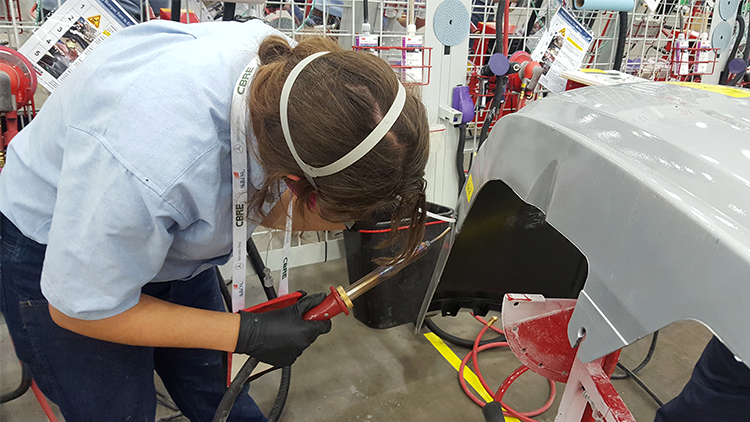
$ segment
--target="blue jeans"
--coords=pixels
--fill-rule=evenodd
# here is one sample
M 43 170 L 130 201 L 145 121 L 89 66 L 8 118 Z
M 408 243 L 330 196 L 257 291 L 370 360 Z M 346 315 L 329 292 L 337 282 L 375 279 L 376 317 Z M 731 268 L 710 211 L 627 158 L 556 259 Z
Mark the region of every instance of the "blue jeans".
M 714 336 L 704 350 L 693 371 L 691 378 L 680 394 L 657 411 L 655 422 L 695 422 L 702 421 L 739 422 L 748 421 L 750 412 L 750 369 L 743 363 L 736 360 L 733 354 Z
M 80 335 L 57 326 L 50 317 L 48 303 L 41 293 L 40 279 L 46 247 L 26 237 L 0 213 L 0 310 L 4 316 L 19 359 L 28 365 L 37 384 L 49 399 L 58 405 L 67 422 L 118 421 L 153 422 L 155 418 L 156 400 L 153 371 L 157 372 L 180 410 L 193 422 L 210 422 L 226 389 L 226 374 L 222 360 L 222 352 L 210 350 L 137 347 L 102 341 Z M 224 311 L 224 307 L 215 271 L 211 268 L 190 280 L 147 284 L 142 292 L 177 304 L 198 308 Z M 235 403 L 229 421 L 267 421 L 245 388 Z

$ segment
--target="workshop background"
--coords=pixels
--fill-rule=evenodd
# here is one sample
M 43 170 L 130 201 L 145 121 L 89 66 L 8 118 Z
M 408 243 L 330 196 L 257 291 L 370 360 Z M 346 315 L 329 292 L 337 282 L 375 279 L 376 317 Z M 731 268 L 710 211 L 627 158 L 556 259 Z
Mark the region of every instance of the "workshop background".
M 702 0 L 623 1 L 611 10 L 597 2 L 585 11 L 559 0 L 482 1 L 450 0 L 424 2 L 341 0 L 269 1 L 259 4 L 203 2 L 183 0 L 179 17 L 185 23 L 221 19 L 223 9 L 238 19 L 260 18 L 295 39 L 309 35 L 333 36 L 344 48 L 364 49 L 378 55 L 391 64 L 404 83 L 421 90 L 431 123 L 431 154 L 427 172 L 429 202 L 453 209 L 474 156 L 497 120 L 555 92 L 552 81 L 540 83 L 535 67 L 549 71 L 559 50 L 553 42 L 538 48 L 560 10 L 566 10 L 576 20 L 579 34 L 566 34 L 579 42 L 580 69 L 592 69 L 583 76 L 616 69 L 613 78 L 636 77 L 653 81 L 718 83 L 732 58 L 744 58 L 744 65 L 729 72 L 736 87 L 746 84 L 748 3 L 735 0 L 715 3 Z M 320 338 L 293 366 L 289 395 L 281 421 L 429 421 L 482 420 L 481 409 L 465 395 L 459 384 L 455 360 L 464 358 L 469 350 L 429 337 L 426 327 L 415 334 L 412 320 L 389 328 L 374 329 L 351 315 L 334 318 L 332 332 Z M 655 348 L 650 335 L 624 348 L 619 362 L 632 369 L 647 361 L 638 374 L 643 386 L 631 378 L 612 380 L 615 388 L 638 421 L 652 421 L 658 405 L 656 399 L 666 402 L 680 393 L 711 334 L 707 328 L 695 321 L 681 321 L 660 330 Z M 41 4 L 25 0 L 0 1 L 0 42 L 9 48 L 0 52 L 0 70 L 16 73 L 21 82 L 13 110 L 0 110 L 7 130 L 8 121 L 23 127 L 43 104 L 49 87 L 40 82 L 35 94 L 30 92 L 33 68 L 9 50 L 20 50 L 50 18 L 42 13 Z M 292 236 L 290 290 L 327 291 L 330 286 L 348 286 L 347 249 L 342 232 L 305 232 Z M 534 411 L 547 403 L 551 391 L 546 380 L 530 372 L 515 381 L 503 400 L 519 411 Z M 45 415 L 44 404 L 30 389 L 19 398 L 0 404 L 0 420 L 10 422 L 64 420 L 53 403 Z M 503 14 L 506 55 L 529 71 L 510 77 L 502 105 L 496 100 L 497 68 L 508 64 L 490 62 L 498 42 L 495 18 Z M 521 364 L 508 348 L 483 351 L 479 358 L 483 376 L 494 389 Z M 22 372 L 3 322 L 0 332 L 0 393 L 10 392 L 19 386 Z M 283 233 L 259 230 L 252 236 L 262 257 L 277 282 L 282 259 Z M 483 326 L 463 308 L 456 317 L 433 315 L 432 320 L 448 333 L 472 340 Z M 249 390 L 266 414 L 273 405 L 279 385 L 278 371 L 253 382 Z M 248 272 L 248 306 L 265 301 L 264 292 L 252 271 Z M 162 387 L 157 419 L 181 421 Z M 564 385 L 557 383 L 557 395 L 548 410 L 533 418 L 541 422 L 554 421 Z M 172 17 L 168 9 L 154 10 L 153 16 L 144 10 L 136 20 Z M 592 81 L 580 75 L 566 74 L 566 81 L 586 84 Z M 485 318 L 500 314 L 492 310 Z M 221 270 L 230 279 L 231 270 Z

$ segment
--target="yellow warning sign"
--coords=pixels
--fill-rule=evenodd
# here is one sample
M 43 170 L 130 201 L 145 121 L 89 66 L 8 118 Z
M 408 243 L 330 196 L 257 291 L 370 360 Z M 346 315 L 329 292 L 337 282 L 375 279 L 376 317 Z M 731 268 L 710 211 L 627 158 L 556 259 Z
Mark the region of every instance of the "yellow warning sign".
M 559 32 L 561 36 L 565 37 L 566 29 L 563 27 Z
M 97 15 L 89 17 L 86 19 L 98 29 L 100 25 L 101 17 L 101 15 Z
M 472 195 L 474 191 L 474 187 L 473 183 L 472 176 L 470 173 L 469 176 L 465 186 L 465 188 L 467 196 L 467 202 L 470 203 L 471 201 Z

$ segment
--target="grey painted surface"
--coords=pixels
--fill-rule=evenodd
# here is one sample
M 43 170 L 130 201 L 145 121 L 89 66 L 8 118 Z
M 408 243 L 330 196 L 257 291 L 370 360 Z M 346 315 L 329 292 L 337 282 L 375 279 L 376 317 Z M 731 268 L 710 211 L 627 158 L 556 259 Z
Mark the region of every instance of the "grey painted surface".
M 540 101 L 500 120 L 477 156 L 471 172 L 476 193 L 488 180 L 503 179 L 521 198 L 545 211 L 549 222 L 582 251 L 589 261 L 589 275 L 568 329 L 572 345 L 583 328 L 587 339 L 580 345 L 579 356 L 586 362 L 605 355 L 678 320 L 695 319 L 707 325 L 741 358 L 750 362 L 750 337 L 742 321 L 749 321 L 750 273 L 750 141 L 750 100 L 664 83 L 641 83 L 611 87 L 595 87 L 575 90 Z M 470 206 L 465 189 L 458 201 L 459 228 Z

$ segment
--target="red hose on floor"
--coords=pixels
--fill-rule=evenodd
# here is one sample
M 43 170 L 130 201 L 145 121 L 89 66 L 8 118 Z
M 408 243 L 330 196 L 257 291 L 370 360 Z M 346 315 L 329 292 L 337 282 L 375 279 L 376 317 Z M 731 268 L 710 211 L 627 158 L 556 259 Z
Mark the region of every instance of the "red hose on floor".
M 463 390 L 471 400 L 482 408 L 486 403 L 472 393 L 466 384 L 463 374 L 464 369 L 470 358 L 477 376 L 483 387 L 488 392 L 494 391 L 488 386 L 482 375 L 478 365 L 477 354 L 485 350 L 495 348 L 508 346 L 508 342 L 495 342 L 479 346 L 482 337 L 486 332 L 490 328 L 499 333 L 504 334 L 502 330 L 493 326 L 494 320 L 488 322 L 481 318 L 472 314 L 473 317 L 484 324 L 484 326 L 476 338 L 471 352 L 464 357 L 459 368 L 459 381 Z M 493 399 L 500 402 L 504 409 L 504 414 L 517 418 L 525 422 L 538 422 L 530 417 L 539 415 L 549 410 L 554 400 L 556 393 L 556 387 L 554 381 L 548 380 L 550 384 L 550 395 L 548 401 L 540 408 L 534 411 L 528 412 L 519 412 L 509 407 L 502 399 L 505 393 L 513 382 L 530 368 L 522 365 L 509 375 L 492 397 Z
M 32 381 L 31 388 L 33 393 L 36 397 L 43 410 L 43 411 L 50 422 L 59 422 L 55 415 L 42 392 L 38 387 L 35 381 Z

